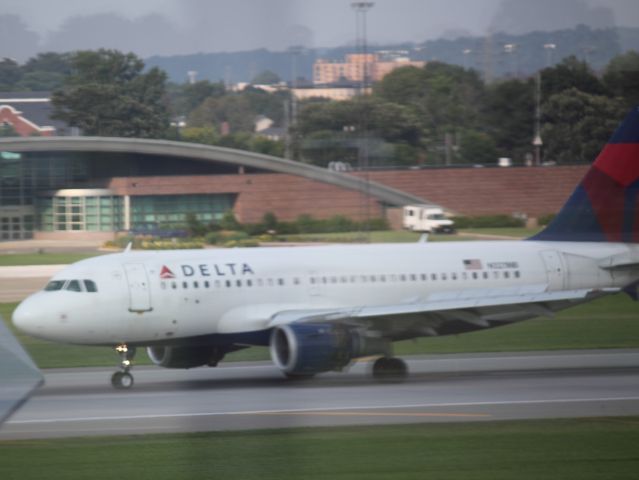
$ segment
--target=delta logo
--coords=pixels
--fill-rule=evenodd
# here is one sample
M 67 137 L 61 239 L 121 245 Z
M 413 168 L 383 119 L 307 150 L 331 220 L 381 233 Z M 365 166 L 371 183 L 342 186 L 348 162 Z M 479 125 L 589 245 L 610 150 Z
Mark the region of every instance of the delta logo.
M 171 279 L 175 278 L 175 274 L 166 266 L 162 266 L 162 268 L 160 274 L 160 278 L 163 279 Z

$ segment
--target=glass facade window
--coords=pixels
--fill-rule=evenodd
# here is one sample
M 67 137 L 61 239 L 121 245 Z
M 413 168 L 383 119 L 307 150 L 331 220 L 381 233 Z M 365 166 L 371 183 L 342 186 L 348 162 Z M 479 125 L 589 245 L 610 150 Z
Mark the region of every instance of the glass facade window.
M 115 231 L 123 229 L 123 198 L 115 196 L 83 196 L 79 190 L 77 195 L 73 196 L 66 195 L 41 197 L 37 199 L 38 221 L 39 229 L 43 231 Z
M 232 209 L 235 198 L 233 194 L 194 194 L 188 195 L 142 196 L 131 196 L 131 227 L 135 229 L 170 228 L 180 228 L 186 225 L 188 214 L 194 214 L 199 221 L 205 224 L 221 220 L 225 212 Z

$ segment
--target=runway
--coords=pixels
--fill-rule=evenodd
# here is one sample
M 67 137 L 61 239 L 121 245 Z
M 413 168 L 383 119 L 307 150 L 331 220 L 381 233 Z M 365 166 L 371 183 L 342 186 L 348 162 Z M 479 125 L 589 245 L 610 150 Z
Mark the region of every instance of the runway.
M 146 367 L 135 370 L 136 385 L 130 391 L 116 391 L 108 384 L 111 371 L 101 368 L 45 371 L 46 385 L 0 429 L 0 440 L 95 435 L 137 434 L 319 426 L 430 422 L 475 421 L 593 416 L 639 415 L 639 350 L 602 350 L 468 355 L 435 355 L 409 359 L 410 376 L 404 383 L 380 384 L 369 378 L 367 364 L 358 363 L 347 372 L 320 375 L 310 381 L 292 382 L 284 379 L 276 368 L 267 363 L 229 364 L 214 369 L 204 368 L 185 371 Z

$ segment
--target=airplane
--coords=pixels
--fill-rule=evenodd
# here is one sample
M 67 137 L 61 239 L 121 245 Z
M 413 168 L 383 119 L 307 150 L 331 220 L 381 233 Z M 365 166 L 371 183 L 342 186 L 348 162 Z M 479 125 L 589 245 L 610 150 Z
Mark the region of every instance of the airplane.
M 373 377 L 386 382 L 407 376 L 406 362 L 392 355 L 392 342 L 400 340 L 462 333 L 505 325 L 540 316 L 551 316 L 557 311 L 624 290 L 636 300 L 639 277 L 639 108 L 631 110 L 554 220 L 536 236 L 522 241 L 494 241 L 393 244 L 339 245 L 299 247 L 154 251 L 131 251 L 100 256 L 74 263 L 53 276 L 44 289 L 26 298 L 12 314 L 16 328 L 34 337 L 70 344 L 112 346 L 120 354 L 120 366 L 111 379 L 114 388 L 129 389 L 134 382 L 131 370 L 136 349 L 144 346 L 153 364 L 168 368 L 215 366 L 227 353 L 252 346 L 268 346 L 273 363 L 290 379 L 308 378 L 320 373 L 345 369 L 355 358 L 376 357 L 372 366 Z

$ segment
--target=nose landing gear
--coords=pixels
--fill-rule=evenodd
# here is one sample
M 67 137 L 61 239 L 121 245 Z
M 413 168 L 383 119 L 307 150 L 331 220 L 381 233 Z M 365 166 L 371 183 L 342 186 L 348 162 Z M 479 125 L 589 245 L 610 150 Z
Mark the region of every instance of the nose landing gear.
M 119 389 L 128 389 L 132 387 L 134 383 L 134 379 L 130 371 L 132 367 L 132 362 L 136 352 L 135 347 L 129 347 L 125 344 L 120 344 L 115 347 L 116 352 L 119 354 L 121 361 L 120 366 L 120 370 L 114 373 L 111 378 L 111 382 L 114 388 Z

